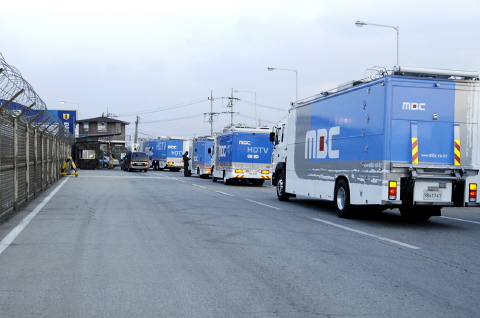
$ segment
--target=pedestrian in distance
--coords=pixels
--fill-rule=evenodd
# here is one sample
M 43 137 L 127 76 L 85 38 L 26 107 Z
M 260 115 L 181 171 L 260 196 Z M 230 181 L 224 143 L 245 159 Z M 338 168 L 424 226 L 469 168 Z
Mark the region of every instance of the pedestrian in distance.
M 189 177 L 190 175 L 189 166 L 189 162 L 190 158 L 188 156 L 188 151 L 187 151 L 183 154 L 182 159 L 183 157 L 183 165 L 184 173 L 184 177 Z

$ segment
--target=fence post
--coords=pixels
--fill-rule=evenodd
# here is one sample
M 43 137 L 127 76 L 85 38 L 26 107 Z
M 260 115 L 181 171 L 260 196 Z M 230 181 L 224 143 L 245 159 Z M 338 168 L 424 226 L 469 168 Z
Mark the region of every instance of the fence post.
M 53 184 L 55 179 L 54 178 L 54 171 L 53 167 L 54 163 L 54 157 L 53 153 L 54 145 L 54 141 L 52 136 L 50 133 L 49 138 L 49 142 L 50 148 L 49 146 L 50 160 L 50 184 Z
M 46 173 L 47 171 L 46 178 L 46 183 L 47 187 L 51 184 L 51 180 L 50 178 L 51 174 L 50 169 L 50 139 L 48 133 L 45 132 L 46 146 L 46 163 L 45 161 L 46 167 Z
M 34 195 L 36 196 L 38 192 L 38 146 L 37 144 L 38 140 L 38 128 L 34 128 L 34 156 L 33 160 L 34 178 L 33 184 L 34 182 Z
M 26 166 L 25 171 L 25 201 L 28 202 L 30 197 L 30 128 L 29 123 L 25 125 L 26 142 L 25 159 Z
M 41 174 L 41 191 L 43 192 L 45 189 L 45 169 L 46 171 L 45 162 L 45 145 L 44 147 L 45 137 L 43 131 L 40 132 L 41 148 L 41 164 L 40 168 Z
M 18 117 L 14 117 L 13 120 L 13 135 L 14 133 L 13 140 L 13 180 L 14 178 L 13 187 L 13 209 L 16 211 L 18 208 L 18 147 Z
M 3 136 L 2 135 L 2 130 L 1 128 L 3 124 L 3 116 L 0 112 L 0 190 L 3 189 L 2 184 L 2 178 L 1 174 L 2 166 L 2 153 L 1 149 Z M 0 191 L 0 215 L 4 214 L 3 213 L 3 191 Z M 2 71 L 4 70 L 2 69 L 1 69 Z

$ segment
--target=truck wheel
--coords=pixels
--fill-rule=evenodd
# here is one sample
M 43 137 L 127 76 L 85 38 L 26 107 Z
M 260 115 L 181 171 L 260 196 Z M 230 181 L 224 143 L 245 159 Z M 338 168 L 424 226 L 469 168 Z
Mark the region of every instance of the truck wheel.
M 217 182 L 218 179 L 215 177 L 214 176 L 214 169 L 212 166 L 211 171 L 211 177 L 213 182 Z
M 337 182 L 335 187 L 334 198 L 334 202 L 335 208 L 337 215 L 341 218 L 351 218 L 353 215 L 353 208 L 350 202 L 350 193 L 348 184 L 346 180 L 342 179 Z
M 276 181 L 277 183 L 276 187 L 277 197 L 279 201 L 289 201 L 290 196 L 285 192 L 285 180 L 282 172 L 278 176 Z

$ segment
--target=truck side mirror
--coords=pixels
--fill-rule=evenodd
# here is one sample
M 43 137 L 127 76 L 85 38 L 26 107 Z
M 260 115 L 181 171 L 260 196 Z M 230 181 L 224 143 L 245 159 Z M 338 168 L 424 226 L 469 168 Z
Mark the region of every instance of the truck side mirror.
M 273 142 L 275 141 L 275 132 L 270 132 L 270 141 Z
M 212 149 L 210 148 L 209 147 L 207 151 L 209 155 L 210 154 L 212 153 Z

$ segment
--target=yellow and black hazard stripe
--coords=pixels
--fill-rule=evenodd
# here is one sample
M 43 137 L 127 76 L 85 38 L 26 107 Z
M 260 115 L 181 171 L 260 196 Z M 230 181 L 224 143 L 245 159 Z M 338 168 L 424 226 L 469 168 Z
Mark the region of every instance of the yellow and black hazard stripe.
M 454 165 L 458 165 L 457 166 L 461 165 L 461 157 L 460 138 L 460 126 L 459 124 L 455 124 L 454 127 Z
M 411 160 L 412 164 L 417 164 L 419 163 L 419 159 L 418 156 L 419 152 L 417 130 L 417 124 L 416 122 L 412 122 L 411 125 L 411 144 L 412 150 L 411 148 L 412 154 L 411 152 L 412 158 Z

